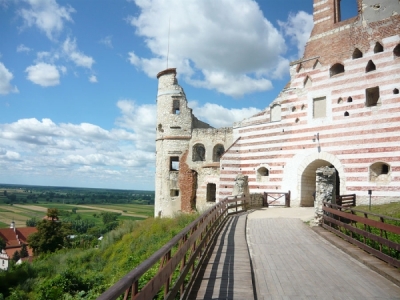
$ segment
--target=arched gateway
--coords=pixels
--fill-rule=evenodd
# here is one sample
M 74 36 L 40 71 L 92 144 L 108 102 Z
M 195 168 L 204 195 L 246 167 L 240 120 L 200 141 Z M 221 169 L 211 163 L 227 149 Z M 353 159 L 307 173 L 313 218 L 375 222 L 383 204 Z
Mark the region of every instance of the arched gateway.
M 314 206 L 314 200 L 313 195 L 315 191 L 316 187 L 316 170 L 321 167 L 327 166 L 336 168 L 337 173 L 337 177 L 336 181 L 338 184 L 336 188 L 336 194 L 345 194 L 345 179 L 343 166 L 337 158 L 337 157 L 329 153 L 321 152 L 307 156 L 300 165 L 298 169 L 297 181 L 299 185 L 300 205 L 301 206 L 311 207 Z

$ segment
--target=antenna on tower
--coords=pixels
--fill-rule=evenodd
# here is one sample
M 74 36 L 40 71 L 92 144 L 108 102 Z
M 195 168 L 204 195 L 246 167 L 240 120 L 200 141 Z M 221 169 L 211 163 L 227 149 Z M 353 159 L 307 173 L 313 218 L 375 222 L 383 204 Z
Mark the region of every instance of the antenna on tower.
M 169 16 L 169 21 L 168 36 L 168 41 L 167 56 L 167 68 L 168 70 L 168 65 L 169 53 L 169 49 L 170 33 L 170 22 L 171 18 Z

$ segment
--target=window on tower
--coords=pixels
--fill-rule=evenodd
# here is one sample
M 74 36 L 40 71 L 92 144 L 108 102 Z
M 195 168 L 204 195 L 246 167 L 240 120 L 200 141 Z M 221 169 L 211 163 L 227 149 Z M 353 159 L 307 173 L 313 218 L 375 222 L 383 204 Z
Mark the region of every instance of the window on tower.
M 173 100 L 173 106 L 172 113 L 175 114 L 180 114 L 180 100 Z

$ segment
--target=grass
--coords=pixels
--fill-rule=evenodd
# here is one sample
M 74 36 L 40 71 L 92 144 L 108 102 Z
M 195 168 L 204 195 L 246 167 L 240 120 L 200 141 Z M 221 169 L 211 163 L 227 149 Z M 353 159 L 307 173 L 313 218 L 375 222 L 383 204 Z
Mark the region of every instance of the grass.
M 16 204 L 12 205 L 4 204 L 0 204 L 0 228 L 9 227 L 11 221 L 15 221 L 17 227 L 26 227 L 25 221 L 34 217 L 40 219 L 46 216 L 47 208 L 58 208 L 56 209 L 72 212 L 72 208 L 77 208 L 77 213 L 84 219 L 93 220 L 97 225 L 102 223 L 101 217 L 95 217 L 94 214 L 98 216 L 103 212 L 112 212 L 121 213 L 120 220 L 143 220 L 153 215 L 154 206 L 150 205 L 127 204 L 93 205 L 80 205 L 72 204 L 52 203 L 44 202 L 46 203 L 24 204 Z

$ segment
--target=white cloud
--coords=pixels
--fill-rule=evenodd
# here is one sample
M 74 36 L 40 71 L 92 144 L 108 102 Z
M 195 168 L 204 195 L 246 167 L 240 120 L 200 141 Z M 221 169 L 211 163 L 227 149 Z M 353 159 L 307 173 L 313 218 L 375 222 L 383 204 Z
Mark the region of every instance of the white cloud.
M 113 48 L 112 41 L 112 36 L 107 36 L 103 38 L 98 42 L 102 44 L 103 44 L 108 47 L 111 48 Z
M 92 83 L 97 83 L 98 81 L 97 82 L 97 77 L 95 75 L 91 75 L 89 78 L 89 81 Z
M 15 51 L 20 52 L 24 52 L 28 53 L 33 49 L 31 49 L 23 44 L 20 44 L 17 48 L 17 50 Z
M 27 67 L 25 71 L 26 72 L 28 73 L 27 78 L 29 80 L 36 84 L 40 85 L 44 87 L 53 86 L 58 85 L 60 82 L 60 75 L 58 70 L 56 66 L 54 65 L 49 64 L 45 63 L 38 63 L 38 64 Z
M 290 37 L 293 43 L 297 46 L 298 52 L 298 58 L 302 57 L 304 50 L 305 45 L 309 39 L 313 26 L 313 16 L 303 11 L 300 11 L 296 14 L 290 14 L 286 22 L 278 21 L 278 23 L 284 31 L 286 35 Z
M 232 127 L 233 123 L 237 122 L 261 112 L 261 110 L 253 107 L 237 109 L 229 109 L 216 104 L 211 103 L 207 103 L 202 106 L 198 106 L 198 103 L 195 101 L 190 101 L 189 105 L 193 110 L 194 115 L 200 119 L 208 123 L 212 126 L 217 128 L 224 127 Z
M 0 62 L 0 93 L 1 95 L 5 95 L 14 92 L 12 93 L 17 93 L 18 91 L 17 87 L 16 86 L 12 86 L 11 83 L 10 83 L 13 78 L 13 74 L 6 68 L 2 62 Z
M 146 45 L 153 54 L 150 58 L 139 57 L 133 52 L 129 52 L 129 61 L 152 78 L 160 71 L 166 68 L 167 52 L 169 47 L 169 67 L 177 67 L 179 75 L 183 77 L 188 83 L 218 91 L 231 96 L 239 97 L 247 93 L 267 90 L 273 87 L 268 79 L 276 70 L 286 49 L 284 39 L 277 29 L 264 17 L 257 3 L 252 0 L 235 0 L 205 1 L 187 0 L 183 6 L 181 0 L 161 1 L 153 0 L 149 1 L 135 0 L 135 4 L 141 9 L 140 16 L 128 18 L 130 24 L 136 28 L 136 34 L 144 38 Z M 170 34 L 167 33 L 170 21 Z M 237 89 L 230 87 L 237 85 Z
M 24 0 L 29 6 L 28 10 L 24 8 L 19 10 L 18 13 L 24 21 L 24 26 L 29 27 L 36 26 L 39 30 L 43 31 L 50 40 L 54 40 L 55 36 L 59 34 L 63 30 L 65 21 L 73 22 L 70 14 L 76 11 L 70 6 L 59 6 L 55 0 Z
M 72 39 L 72 40 L 68 37 L 63 44 L 63 50 L 64 54 L 68 57 L 68 59 L 72 61 L 78 66 L 90 69 L 95 62 L 93 58 L 84 54 L 77 50 L 77 48 L 76 39 Z

